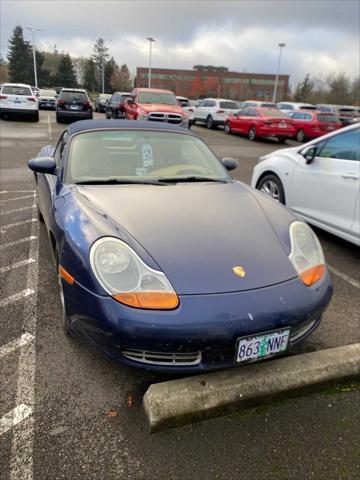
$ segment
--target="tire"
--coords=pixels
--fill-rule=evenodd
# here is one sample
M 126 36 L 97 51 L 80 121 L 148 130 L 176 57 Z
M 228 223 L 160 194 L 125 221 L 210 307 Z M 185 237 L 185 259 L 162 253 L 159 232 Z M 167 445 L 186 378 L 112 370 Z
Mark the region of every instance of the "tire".
M 302 143 L 303 142 L 304 142 L 306 138 L 305 137 L 305 133 L 303 129 L 299 129 L 296 133 L 295 137 L 297 141 Z
M 115 109 L 112 113 L 111 119 L 112 118 L 113 119 L 117 119 L 117 115 Z
M 209 129 L 213 129 L 215 127 L 214 123 L 213 118 L 209 115 L 206 120 L 206 127 Z
M 283 186 L 281 180 L 276 175 L 272 174 L 268 174 L 261 178 L 256 187 L 256 188 L 272 198 L 277 201 L 285 205 L 285 196 Z
M 36 112 L 36 114 L 32 116 L 32 119 L 34 122 L 38 122 L 39 120 L 39 112 Z
M 257 140 L 256 139 L 256 128 L 257 127 L 253 126 L 249 129 L 248 135 L 248 139 L 251 141 Z
M 224 128 L 224 130 L 226 134 L 230 134 L 232 133 L 230 123 L 228 122 L 226 122 Z
M 44 223 L 44 219 L 42 214 L 41 213 L 38 203 L 38 200 L 37 202 L 36 208 L 36 212 L 37 220 L 38 218 L 39 222 Z

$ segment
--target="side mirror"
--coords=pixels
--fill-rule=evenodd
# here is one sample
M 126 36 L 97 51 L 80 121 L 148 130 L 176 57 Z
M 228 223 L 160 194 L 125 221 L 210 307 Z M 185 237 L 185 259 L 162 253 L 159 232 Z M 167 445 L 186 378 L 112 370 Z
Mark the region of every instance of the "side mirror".
M 311 164 L 314 160 L 316 156 L 317 150 L 317 146 L 311 145 L 313 146 L 310 146 L 301 151 L 301 155 L 305 158 L 306 162 L 306 164 Z
M 28 168 L 37 173 L 40 173 L 55 174 L 56 170 L 56 165 L 55 161 L 53 157 L 37 157 L 30 159 L 28 162 Z
M 222 163 L 228 171 L 230 171 L 235 169 L 239 166 L 238 161 L 234 159 L 229 157 L 226 157 L 221 160 Z

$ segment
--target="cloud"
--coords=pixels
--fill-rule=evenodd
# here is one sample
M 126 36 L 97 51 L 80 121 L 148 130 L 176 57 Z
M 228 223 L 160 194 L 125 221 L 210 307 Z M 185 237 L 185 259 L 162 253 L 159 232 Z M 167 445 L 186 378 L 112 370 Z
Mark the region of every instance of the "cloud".
M 37 45 L 41 48 L 52 50 L 54 46 L 76 56 L 88 56 L 96 39 L 100 36 L 113 40 L 107 42 L 110 52 L 118 63 L 127 63 L 134 74 L 136 66 L 146 66 L 148 61 L 148 43 L 145 38 L 150 35 L 156 39 L 153 50 L 153 65 L 159 67 L 189 68 L 198 63 L 223 65 L 237 71 L 274 73 L 278 56 L 278 42 L 286 42 L 281 71 L 290 74 L 293 83 L 309 72 L 317 77 L 333 72 L 342 72 L 355 77 L 359 72 L 359 40 L 360 6 L 358 0 L 328 0 L 274 1 L 270 0 L 213 1 L 115 1 L 14 1 L 2 0 L 1 5 L 1 50 L 4 55 L 7 47 L 7 39 L 16 24 L 31 25 L 45 29 L 37 37 Z

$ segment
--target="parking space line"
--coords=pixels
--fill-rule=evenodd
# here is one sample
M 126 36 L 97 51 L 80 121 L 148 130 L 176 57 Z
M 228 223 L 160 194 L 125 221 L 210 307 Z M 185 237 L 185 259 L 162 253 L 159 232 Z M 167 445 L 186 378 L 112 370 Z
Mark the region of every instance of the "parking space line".
M 20 261 L 11 265 L 9 265 L 5 267 L 1 267 L 0 270 L 0 274 L 2 274 L 14 269 L 24 266 L 28 265 L 28 264 L 36 262 L 34 261 L 36 260 L 31 258 L 21 261 Z
M 34 286 L 35 292 L 27 300 L 24 305 L 23 316 L 22 330 L 34 336 L 34 341 L 30 342 L 21 348 L 18 359 L 17 380 L 16 405 L 27 404 L 32 410 L 34 409 L 36 354 L 36 328 L 37 306 L 38 268 L 39 244 L 37 240 L 29 244 L 28 258 L 34 258 L 35 262 L 28 267 L 26 283 L 27 290 Z M 14 429 L 11 448 L 10 475 L 10 480 L 24 479 L 29 480 L 33 480 L 33 459 L 34 425 L 35 421 L 34 416 L 30 416 L 19 428 Z M 35 222 L 31 224 L 31 235 L 35 237 L 39 236 L 39 223 Z
M 5 433 L 12 428 L 24 420 L 32 414 L 33 408 L 28 406 L 25 404 L 20 404 L 12 410 L 3 416 L 0 420 L 0 435 Z M 29 478 L 27 477 L 17 477 L 20 478 Z
M 9 224 L 4 225 L 0 228 L 0 232 L 4 233 L 7 230 L 11 228 L 34 222 L 36 222 L 39 220 L 36 218 L 30 218 L 32 219 L 28 219 L 21 221 Z
M 23 243 L 25 243 L 34 240 L 38 238 L 37 236 L 31 236 L 29 237 L 25 237 L 21 239 L 15 241 L 0 245 L 0 249 L 8 248 L 8 247 Z
M 28 343 L 34 339 L 34 336 L 28 333 L 24 333 L 18 338 L 0 347 L 0 358 L 1 358 L 24 346 Z
M 10 198 L 2 200 L 0 200 L 0 203 L 8 203 L 8 202 L 21 200 L 29 198 L 33 198 L 34 195 L 32 194 L 33 195 L 28 195 L 17 197 Z
M 33 204 L 33 205 L 20 208 L 10 210 L 3 212 L 1 212 L 1 216 L 2 215 L 10 214 L 27 210 L 32 209 L 36 207 L 36 204 Z
M 34 289 L 30 288 L 27 288 L 22 291 L 8 297 L 0 301 L 0 307 L 2 307 L 15 302 L 21 300 L 34 294 L 35 293 Z
M 357 288 L 360 288 L 360 282 L 345 274 L 341 272 L 334 267 L 329 265 L 327 265 L 329 270 L 336 275 L 353 286 Z
M 0 191 L 0 194 L 4 194 L 17 193 L 26 193 L 30 192 L 35 193 L 35 190 L 3 190 L 5 191 Z
M 49 114 L 48 116 L 48 134 L 49 140 L 52 140 L 52 133 L 51 122 L 51 118 Z

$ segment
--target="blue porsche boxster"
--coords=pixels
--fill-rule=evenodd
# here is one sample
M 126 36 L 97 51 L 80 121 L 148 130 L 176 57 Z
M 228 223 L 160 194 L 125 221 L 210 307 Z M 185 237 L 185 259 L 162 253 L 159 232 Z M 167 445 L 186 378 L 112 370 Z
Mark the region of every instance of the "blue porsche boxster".
M 45 223 L 58 273 L 65 331 L 69 334 L 80 336 L 114 359 L 127 365 L 162 371 L 194 372 L 229 367 L 282 354 L 309 335 L 318 325 L 332 294 L 332 287 L 319 241 L 309 226 L 298 219 L 284 207 L 267 196 L 232 178 L 227 171 L 237 167 L 237 162 L 229 158 L 219 161 L 202 139 L 182 127 L 154 122 L 115 120 L 85 120 L 68 125 L 55 147 L 46 146 L 27 165 L 34 171 L 37 185 L 39 218 Z

